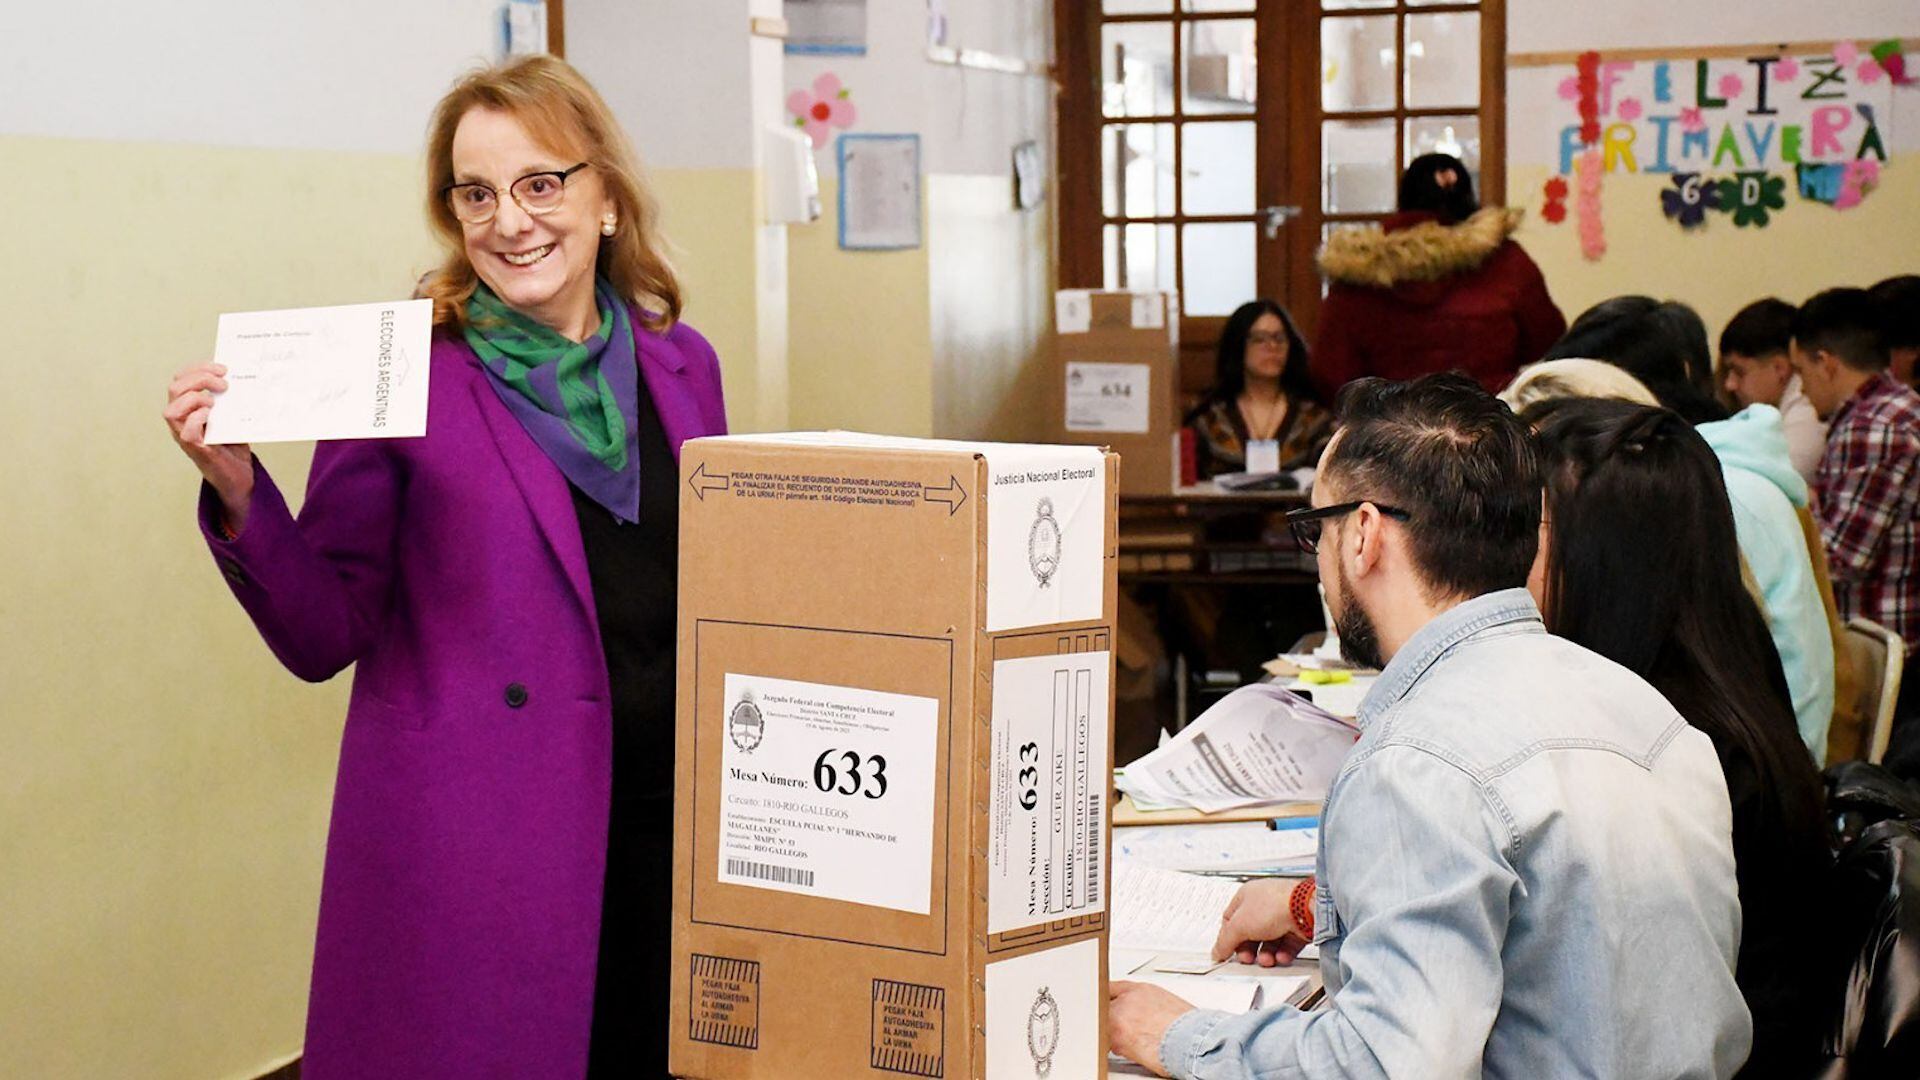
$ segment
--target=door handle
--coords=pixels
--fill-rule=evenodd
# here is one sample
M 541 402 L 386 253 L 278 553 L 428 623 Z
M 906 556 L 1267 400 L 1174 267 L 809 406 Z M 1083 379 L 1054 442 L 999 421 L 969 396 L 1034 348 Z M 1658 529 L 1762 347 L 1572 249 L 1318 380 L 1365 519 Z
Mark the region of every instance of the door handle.
M 1302 209 L 1295 205 L 1264 206 L 1261 211 L 1264 221 L 1263 228 L 1266 238 L 1270 240 L 1277 238 L 1280 229 L 1288 220 L 1300 216 Z

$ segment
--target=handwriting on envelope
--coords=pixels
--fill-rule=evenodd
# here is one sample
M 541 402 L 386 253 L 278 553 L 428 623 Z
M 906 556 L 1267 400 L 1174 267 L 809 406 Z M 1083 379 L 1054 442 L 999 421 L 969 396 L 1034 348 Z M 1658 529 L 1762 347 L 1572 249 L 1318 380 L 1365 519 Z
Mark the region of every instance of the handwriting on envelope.
M 208 420 L 208 444 L 421 436 L 425 434 L 432 303 L 425 299 L 341 306 L 223 314 L 219 320 L 214 360 L 227 368 L 228 389 L 217 396 Z

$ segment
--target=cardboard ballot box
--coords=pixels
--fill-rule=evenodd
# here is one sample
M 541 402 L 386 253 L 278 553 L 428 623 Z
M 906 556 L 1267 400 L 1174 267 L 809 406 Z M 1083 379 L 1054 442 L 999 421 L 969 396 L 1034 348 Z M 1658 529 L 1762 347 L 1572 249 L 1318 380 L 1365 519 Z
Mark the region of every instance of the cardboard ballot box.
M 1105 1076 L 1106 951 L 1117 459 L 1099 448 L 962 443 L 829 433 L 694 439 L 682 448 L 672 1073 L 697 1078 L 971 1077 L 1070 1080 Z
M 1122 456 L 1121 491 L 1127 494 L 1167 494 L 1178 485 L 1180 406 L 1178 390 L 1178 299 L 1175 293 L 1078 290 L 1062 290 L 1056 294 L 1054 403 L 1051 437 L 1063 442 L 1106 446 Z

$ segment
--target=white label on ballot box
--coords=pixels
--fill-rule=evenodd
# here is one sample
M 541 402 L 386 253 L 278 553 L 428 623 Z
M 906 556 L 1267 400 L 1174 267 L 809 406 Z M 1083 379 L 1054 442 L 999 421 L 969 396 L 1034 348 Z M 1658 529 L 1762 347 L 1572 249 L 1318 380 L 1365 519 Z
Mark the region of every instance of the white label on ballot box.
M 933 698 L 730 673 L 725 676 L 726 739 L 723 745 L 718 863 L 719 881 L 925 914 L 930 911 L 933 816 L 939 702 Z
M 1061 290 L 1056 295 L 1056 332 L 1060 334 L 1076 334 L 1089 332 L 1092 324 L 1091 299 L 1088 290 Z
M 1095 938 L 987 964 L 984 972 L 986 1049 L 985 1080 L 1080 1080 L 1097 1076 L 1106 1049 L 1100 1038 L 1100 1023 L 1108 1004 L 1100 980 L 1101 942 Z
M 1069 362 L 1066 366 L 1065 425 L 1067 430 L 1079 432 L 1146 433 L 1149 429 L 1151 367 L 1145 363 Z
M 1165 311 L 1162 294 L 1154 293 L 1134 295 L 1131 300 L 1131 324 L 1134 329 L 1160 329 L 1165 327 Z
M 988 932 L 993 934 L 1106 910 L 1103 831 L 1107 813 L 1109 652 L 1081 652 L 1005 660 L 994 663 L 989 834 Z
M 1098 447 L 1003 444 L 980 444 L 988 465 L 986 504 L 988 531 L 986 618 L 988 632 L 1100 619 L 1105 610 L 1106 462 Z

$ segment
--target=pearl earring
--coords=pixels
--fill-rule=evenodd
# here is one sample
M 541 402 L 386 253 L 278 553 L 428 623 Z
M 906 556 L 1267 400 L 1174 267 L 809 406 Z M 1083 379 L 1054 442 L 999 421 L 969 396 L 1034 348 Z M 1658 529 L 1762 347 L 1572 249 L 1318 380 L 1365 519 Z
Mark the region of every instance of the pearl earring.
M 616 220 L 614 216 L 609 213 L 603 220 L 600 230 L 604 236 L 611 237 L 616 233 Z

